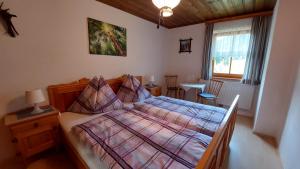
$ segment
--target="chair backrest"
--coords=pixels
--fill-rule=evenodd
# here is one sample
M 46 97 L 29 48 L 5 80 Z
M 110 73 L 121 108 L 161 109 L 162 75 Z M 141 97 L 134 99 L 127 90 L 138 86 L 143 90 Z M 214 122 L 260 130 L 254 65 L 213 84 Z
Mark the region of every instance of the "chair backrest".
M 210 80 L 208 85 L 205 89 L 205 92 L 208 93 L 212 94 L 216 96 L 218 96 L 224 82 L 222 81 L 211 79 L 213 80 Z
M 177 87 L 177 81 L 178 75 L 165 75 L 166 84 L 167 88 L 172 87 Z

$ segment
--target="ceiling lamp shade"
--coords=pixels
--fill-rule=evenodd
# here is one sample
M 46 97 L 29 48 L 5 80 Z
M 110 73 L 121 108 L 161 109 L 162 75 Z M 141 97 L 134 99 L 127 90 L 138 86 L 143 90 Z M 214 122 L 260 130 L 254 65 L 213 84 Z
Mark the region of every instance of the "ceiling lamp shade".
M 168 17 L 173 15 L 173 13 L 172 9 L 167 7 L 163 7 L 162 9 L 161 7 L 161 15 L 164 17 Z
M 162 20 L 163 22 L 163 17 L 169 17 L 173 15 L 173 11 L 172 9 L 176 7 L 180 2 L 182 0 L 152 0 L 153 4 L 158 8 L 160 9 L 159 11 L 159 15 L 157 28 L 159 29 L 159 27 L 161 23 Z
M 180 0 L 152 0 L 153 4 L 160 9 L 164 7 L 167 7 L 172 9 L 176 7 L 180 2 Z

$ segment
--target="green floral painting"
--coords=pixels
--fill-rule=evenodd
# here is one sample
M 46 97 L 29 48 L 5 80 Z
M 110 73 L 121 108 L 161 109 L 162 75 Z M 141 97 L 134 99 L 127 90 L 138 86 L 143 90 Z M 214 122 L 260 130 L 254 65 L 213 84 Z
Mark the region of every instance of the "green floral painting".
M 90 54 L 106 55 L 119 56 L 126 56 L 127 54 L 126 33 L 126 28 L 121 27 L 100 21 L 94 19 L 88 18 L 88 22 L 89 42 L 89 48 Z

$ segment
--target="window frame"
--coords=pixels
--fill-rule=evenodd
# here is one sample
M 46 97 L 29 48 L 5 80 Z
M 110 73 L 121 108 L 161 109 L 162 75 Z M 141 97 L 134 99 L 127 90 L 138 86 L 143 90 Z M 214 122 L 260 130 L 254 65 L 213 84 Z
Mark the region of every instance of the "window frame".
M 238 80 L 242 79 L 243 75 L 244 74 L 234 74 L 230 73 L 231 70 L 232 58 L 231 56 L 230 60 L 229 71 L 229 73 L 215 73 L 214 70 L 214 59 L 212 59 L 212 74 L 213 78 L 219 78 L 234 79 L 240 79 Z
M 232 79 L 241 80 L 245 72 L 242 74 L 234 74 L 230 73 L 231 72 L 232 62 L 232 57 L 230 57 L 229 73 L 216 73 L 214 71 L 214 57 L 212 57 L 212 76 L 213 78 L 217 78 Z M 249 34 L 251 30 L 247 29 L 248 30 L 241 30 L 244 31 L 249 31 Z M 237 31 L 233 31 L 231 32 L 236 32 Z M 232 31 L 228 31 L 230 32 Z

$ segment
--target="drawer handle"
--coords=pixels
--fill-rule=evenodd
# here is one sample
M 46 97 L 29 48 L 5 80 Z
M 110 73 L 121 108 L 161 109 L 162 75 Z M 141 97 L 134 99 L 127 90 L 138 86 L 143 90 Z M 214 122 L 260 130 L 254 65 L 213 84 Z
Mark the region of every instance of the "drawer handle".
M 34 123 L 33 125 L 36 129 L 39 125 L 38 123 Z
M 18 142 L 17 138 L 14 137 L 11 141 L 13 143 L 17 143 Z

